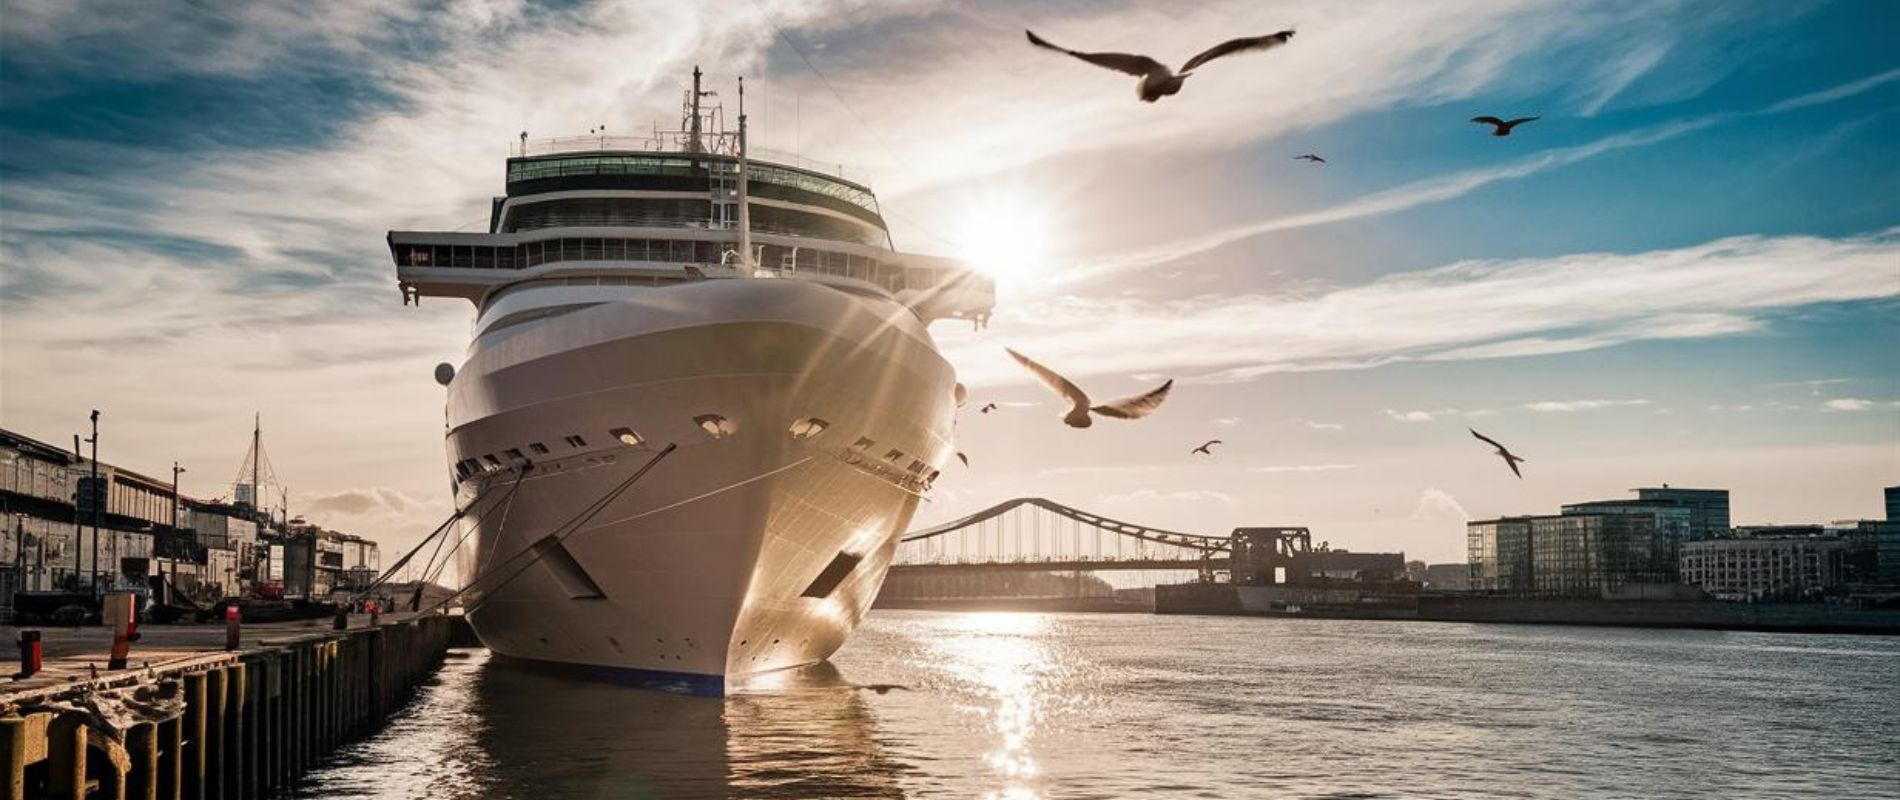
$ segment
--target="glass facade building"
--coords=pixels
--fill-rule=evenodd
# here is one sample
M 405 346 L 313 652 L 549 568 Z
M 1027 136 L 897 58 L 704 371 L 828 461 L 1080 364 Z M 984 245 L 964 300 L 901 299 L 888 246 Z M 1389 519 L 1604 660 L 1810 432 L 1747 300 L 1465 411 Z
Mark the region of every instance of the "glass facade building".
M 1700 540 L 1727 536 L 1731 527 L 1729 491 L 1719 489 L 1687 489 L 1670 487 L 1666 484 L 1660 487 L 1635 488 L 1638 501 L 1645 503 L 1669 503 L 1688 509 L 1690 513 L 1690 540 Z

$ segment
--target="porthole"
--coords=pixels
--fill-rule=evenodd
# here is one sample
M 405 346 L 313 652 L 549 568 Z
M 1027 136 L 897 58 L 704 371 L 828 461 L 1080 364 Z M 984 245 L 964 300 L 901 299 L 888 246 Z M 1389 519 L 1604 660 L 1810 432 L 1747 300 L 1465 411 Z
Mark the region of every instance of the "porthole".
M 790 428 L 791 437 L 796 441 L 808 439 L 819 435 L 828 427 L 829 423 L 822 419 L 814 417 L 807 417 L 794 422 Z
M 626 446 L 638 446 L 644 441 L 641 436 L 629 428 L 625 427 L 612 429 L 609 434 Z
M 722 439 L 734 435 L 737 430 L 736 423 L 721 414 L 703 414 L 693 417 L 694 423 L 713 439 Z

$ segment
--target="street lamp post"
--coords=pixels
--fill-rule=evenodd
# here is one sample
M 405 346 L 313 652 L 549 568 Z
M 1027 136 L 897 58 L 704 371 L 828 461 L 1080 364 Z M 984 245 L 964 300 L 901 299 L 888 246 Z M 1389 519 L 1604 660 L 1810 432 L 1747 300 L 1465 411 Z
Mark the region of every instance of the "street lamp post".
M 170 602 L 175 583 L 180 533 L 178 518 L 181 499 L 179 492 L 179 475 L 187 470 L 179 465 L 175 459 L 172 470 L 171 525 L 171 539 L 174 543 L 172 549 L 172 563 L 171 578 L 165 581 L 164 592 L 165 599 Z
M 95 408 L 90 415 L 92 435 L 87 441 L 91 446 L 91 480 L 94 493 L 92 497 L 93 525 L 91 591 L 96 598 L 99 594 L 99 570 L 98 559 L 99 539 L 102 507 L 105 502 L 103 487 L 99 485 L 98 464 L 98 421 L 101 413 Z

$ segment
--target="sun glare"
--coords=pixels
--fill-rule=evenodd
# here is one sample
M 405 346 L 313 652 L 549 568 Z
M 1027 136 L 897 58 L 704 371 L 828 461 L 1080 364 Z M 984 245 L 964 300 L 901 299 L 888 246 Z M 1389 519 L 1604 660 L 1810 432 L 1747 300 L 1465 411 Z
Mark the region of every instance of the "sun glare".
M 960 237 L 961 256 L 973 266 L 1001 281 L 1019 281 L 1050 267 L 1046 262 L 1047 247 L 1045 218 L 1033 204 L 1014 198 L 989 198 L 969 210 L 965 215 Z

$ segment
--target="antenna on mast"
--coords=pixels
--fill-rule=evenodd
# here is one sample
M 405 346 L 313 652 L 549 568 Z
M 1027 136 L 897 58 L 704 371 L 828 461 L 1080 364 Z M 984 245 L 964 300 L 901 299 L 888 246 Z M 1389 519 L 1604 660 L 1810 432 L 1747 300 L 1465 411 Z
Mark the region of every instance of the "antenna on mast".
M 738 80 L 739 127 L 738 132 L 738 183 L 737 192 L 739 240 L 741 255 L 741 268 L 749 276 L 756 274 L 757 266 L 755 262 L 751 240 L 748 194 L 749 168 L 747 138 L 747 117 L 744 105 L 744 92 L 743 75 Z
M 703 151 L 701 143 L 701 121 L 700 100 L 703 95 L 701 88 L 701 70 L 696 64 L 693 73 L 693 84 L 690 97 L 690 110 L 688 152 L 698 153 Z

